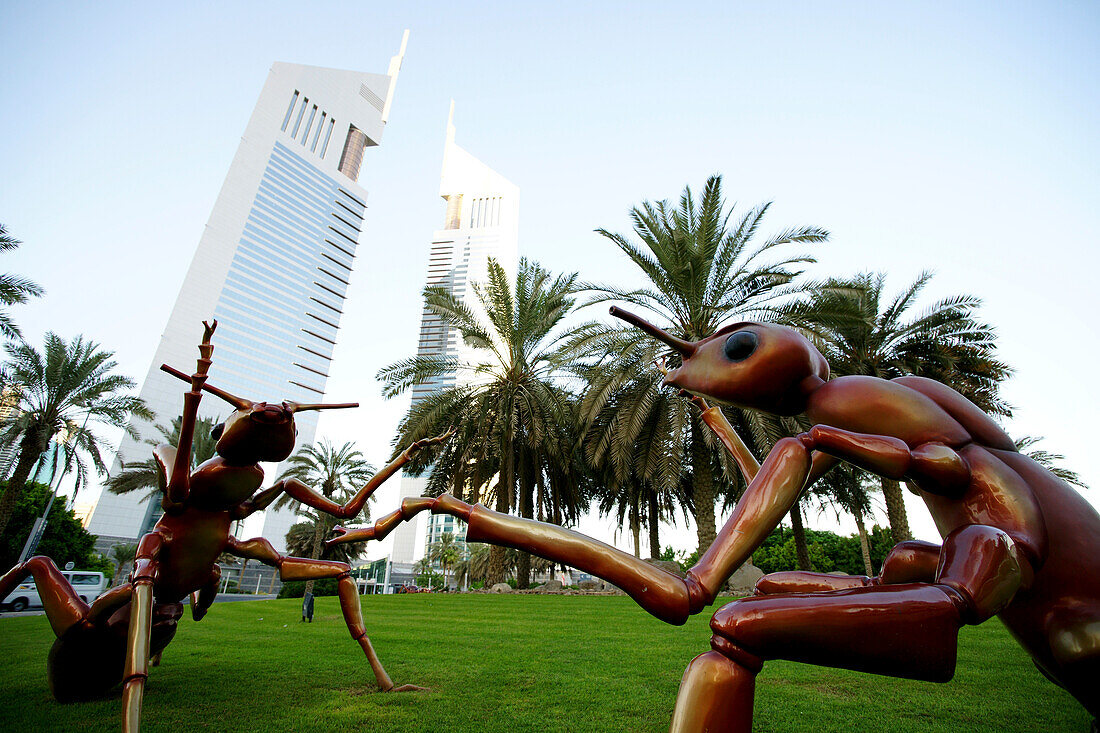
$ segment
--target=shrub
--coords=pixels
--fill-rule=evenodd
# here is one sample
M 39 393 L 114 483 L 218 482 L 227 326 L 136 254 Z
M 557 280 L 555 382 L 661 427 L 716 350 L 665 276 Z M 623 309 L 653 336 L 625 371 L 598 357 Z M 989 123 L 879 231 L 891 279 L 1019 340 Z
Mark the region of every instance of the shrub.
M 313 592 L 314 596 L 334 596 L 338 594 L 338 579 L 330 578 L 314 581 Z M 282 585 L 277 598 L 303 598 L 306 581 L 287 581 Z

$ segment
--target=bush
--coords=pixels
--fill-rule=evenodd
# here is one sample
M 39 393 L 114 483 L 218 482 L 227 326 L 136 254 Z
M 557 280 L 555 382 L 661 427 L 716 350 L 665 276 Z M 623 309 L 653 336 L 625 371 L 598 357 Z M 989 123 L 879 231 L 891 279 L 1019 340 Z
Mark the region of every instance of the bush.
M 334 596 L 338 594 L 338 579 L 330 578 L 314 581 L 313 592 L 314 596 Z M 306 581 L 287 581 L 282 585 L 277 598 L 302 598 L 304 595 Z

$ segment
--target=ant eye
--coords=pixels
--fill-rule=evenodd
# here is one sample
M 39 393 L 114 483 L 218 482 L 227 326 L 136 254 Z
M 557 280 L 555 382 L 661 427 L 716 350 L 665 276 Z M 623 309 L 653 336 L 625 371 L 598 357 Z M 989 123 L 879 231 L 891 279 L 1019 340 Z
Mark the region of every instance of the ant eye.
M 758 342 L 758 338 L 756 334 L 750 331 L 738 331 L 729 336 L 724 346 L 724 352 L 727 358 L 733 361 L 742 361 L 750 356 L 756 349 Z

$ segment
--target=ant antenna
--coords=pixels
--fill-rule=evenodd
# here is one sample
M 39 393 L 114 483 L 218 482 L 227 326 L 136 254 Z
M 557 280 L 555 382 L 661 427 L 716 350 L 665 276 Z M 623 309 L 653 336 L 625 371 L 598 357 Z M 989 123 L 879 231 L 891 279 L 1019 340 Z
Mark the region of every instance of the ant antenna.
M 636 315 L 621 309 L 616 306 L 612 306 L 609 311 L 612 316 L 619 318 L 637 327 L 670 347 L 684 358 L 689 358 L 695 353 L 696 345 L 690 342 L 677 338 Z
M 316 411 L 330 409 L 338 409 L 357 408 L 359 403 L 316 404 L 304 404 L 288 401 L 284 403 L 292 413 L 307 411 Z
M 251 407 L 253 403 L 249 400 L 238 397 L 222 389 L 212 386 L 205 382 L 200 388 L 224 400 L 232 405 L 237 409 L 247 409 Z M 166 364 L 161 364 L 161 370 L 183 381 L 190 383 L 192 380 L 190 376 Z

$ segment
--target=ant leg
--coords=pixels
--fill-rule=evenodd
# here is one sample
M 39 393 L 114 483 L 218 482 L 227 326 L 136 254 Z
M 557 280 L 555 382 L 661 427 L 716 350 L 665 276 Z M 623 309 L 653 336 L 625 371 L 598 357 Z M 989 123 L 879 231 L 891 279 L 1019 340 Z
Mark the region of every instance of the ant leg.
M 89 607 L 78 595 L 50 558 L 43 556 L 35 556 L 16 566 L 0 578 L 0 598 L 5 598 L 28 576 L 32 577 L 48 619 L 55 634 L 59 637 L 75 625 L 87 619 Z
M 682 678 L 670 727 L 670 733 L 703 733 L 707 731 L 724 731 L 728 733 L 750 733 L 752 725 L 752 710 L 755 687 L 755 678 L 760 666 L 757 660 L 744 660 L 748 664 L 740 664 L 714 650 L 695 657 L 688 666 Z
M 974 524 L 957 529 L 946 538 L 934 584 L 914 583 L 870 586 L 825 593 L 799 593 L 758 596 L 737 600 L 720 609 L 711 620 L 713 649 L 753 674 L 764 660 L 779 659 L 934 682 L 946 682 L 954 675 L 958 630 L 965 624 L 980 624 L 1006 607 L 1026 576 L 1014 543 L 1002 530 Z M 752 705 L 749 699 L 738 714 L 749 714 Z
M 157 571 L 157 559 L 164 540 L 157 532 L 150 532 L 139 541 L 131 577 L 131 605 L 126 647 L 126 658 L 123 680 L 123 733 L 137 733 L 140 726 L 140 716 L 145 684 L 148 677 L 153 605 L 153 584 Z
M 862 575 L 835 575 L 806 571 L 785 571 L 768 574 L 759 579 L 755 587 L 755 595 L 768 595 L 780 593 L 809 593 L 835 591 L 868 586 L 872 584 L 872 579 Z
M 259 561 L 279 569 L 281 580 L 312 580 L 337 577 L 340 603 L 345 622 L 352 637 L 364 651 L 379 686 L 385 692 L 400 692 L 426 689 L 413 685 L 404 685 L 396 687 L 382 665 L 366 633 L 357 587 L 350 575 L 350 567 L 347 563 L 281 556 L 266 539 L 258 538 L 245 541 L 238 541 L 231 537 L 227 549 L 234 555 Z
M 894 584 L 916 582 L 934 582 L 942 546 L 922 541 L 912 540 L 902 542 L 894 546 L 886 557 L 876 582 L 880 584 Z
M 192 593 L 190 597 L 190 605 L 194 621 L 200 621 L 206 614 L 216 596 L 221 577 L 221 569 L 218 565 L 214 565 L 211 571 L 211 575 L 205 584 L 199 590 Z

